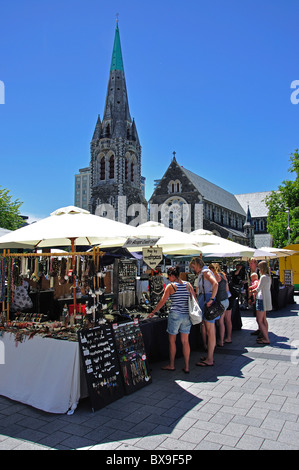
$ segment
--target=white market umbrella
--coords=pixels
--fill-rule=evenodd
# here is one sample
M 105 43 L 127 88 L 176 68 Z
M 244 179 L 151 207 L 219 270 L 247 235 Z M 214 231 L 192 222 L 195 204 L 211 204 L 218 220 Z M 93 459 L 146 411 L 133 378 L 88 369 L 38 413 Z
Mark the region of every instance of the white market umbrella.
M 201 253 L 200 243 L 190 237 L 190 234 L 166 227 L 164 224 L 153 221 L 148 221 L 136 227 L 136 236 L 143 238 L 157 238 L 157 241 L 151 246 L 161 247 L 163 251 L 163 254 L 178 254 Z M 129 251 L 133 250 L 128 246 Z M 135 251 L 138 250 L 135 246 Z M 138 249 L 142 248 L 140 245 Z
M 262 260 L 268 258 L 277 258 L 277 255 L 273 253 L 268 252 L 261 249 L 255 249 L 255 250 L 252 256 L 249 257 L 258 260 Z M 248 256 L 243 256 L 242 259 L 248 259 Z
M 105 241 L 118 239 L 121 246 L 125 242 L 128 237 L 134 237 L 135 227 L 131 226 L 102 217 L 94 215 L 83 209 L 73 206 L 68 206 L 52 212 L 50 216 L 46 218 L 11 232 L 8 234 L 0 237 L 0 249 L 9 248 L 29 248 L 27 249 L 64 246 L 74 246 L 74 241 L 77 246 L 84 246 L 99 245 Z
M 225 241 L 229 241 L 217 235 L 216 235 L 212 232 L 208 230 L 203 229 L 199 229 L 192 231 L 189 235 L 195 238 L 194 239 L 203 245 L 220 244 L 221 244 Z
M 284 248 L 265 247 L 261 247 L 260 250 L 274 254 L 278 257 L 283 257 L 290 256 L 298 252 L 295 251 Z
M 255 258 L 256 259 L 275 258 L 276 256 L 275 254 L 259 249 L 257 249 L 242 245 L 238 243 L 227 240 L 222 239 L 223 241 L 217 245 L 205 245 L 202 249 L 203 256 L 208 257 L 226 257 L 224 258 L 233 257 L 240 257 L 243 259 Z
M 252 257 L 255 251 L 255 249 L 246 246 L 227 240 L 223 240 L 223 242 L 217 245 L 207 245 L 202 248 L 202 253 L 204 257 L 225 257 L 223 258 L 230 257 Z

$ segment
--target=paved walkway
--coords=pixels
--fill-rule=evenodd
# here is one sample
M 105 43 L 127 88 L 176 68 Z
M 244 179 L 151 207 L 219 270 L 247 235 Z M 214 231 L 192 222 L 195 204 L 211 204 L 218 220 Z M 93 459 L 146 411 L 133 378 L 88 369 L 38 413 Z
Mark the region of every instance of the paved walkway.
M 161 363 L 152 364 L 153 383 L 133 394 L 125 397 L 92 414 L 89 400 L 82 401 L 73 416 L 48 414 L 0 396 L 0 449 L 11 450 L 38 449 L 145 450 L 165 451 L 174 450 L 229 449 L 244 449 L 249 450 L 268 449 L 299 450 L 299 297 L 295 296 L 296 303 L 282 310 L 268 314 L 271 346 L 260 346 L 256 344 L 256 337 L 249 334 L 256 329 L 255 319 L 248 312 L 242 312 L 243 329 L 233 332 L 233 343 L 216 350 L 214 367 L 204 368 L 196 367 L 195 362 L 199 360 L 200 352 L 191 352 L 191 370 L 189 375 L 182 373 L 183 361 L 178 358 L 175 372 L 161 371 Z

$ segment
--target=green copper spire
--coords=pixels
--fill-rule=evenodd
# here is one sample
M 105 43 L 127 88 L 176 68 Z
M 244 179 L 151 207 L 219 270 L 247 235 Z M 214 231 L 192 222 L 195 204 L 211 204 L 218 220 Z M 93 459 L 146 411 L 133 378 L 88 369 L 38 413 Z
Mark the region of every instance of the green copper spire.
M 124 71 L 123 64 L 121 48 L 119 30 L 118 25 L 118 21 L 116 25 L 114 43 L 110 71 L 115 70 Z

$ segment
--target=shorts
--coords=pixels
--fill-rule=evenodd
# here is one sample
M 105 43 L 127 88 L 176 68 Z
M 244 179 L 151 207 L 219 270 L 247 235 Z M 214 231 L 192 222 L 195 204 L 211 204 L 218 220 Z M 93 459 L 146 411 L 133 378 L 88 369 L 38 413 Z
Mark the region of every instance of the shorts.
M 261 299 L 256 299 L 256 310 L 259 311 L 263 312 L 264 311 L 263 300 Z
M 223 306 L 225 310 L 224 310 L 225 312 L 228 308 L 229 304 L 229 299 L 225 299 L 221 301 L 220 301 Z
M 185 314 L 180 314 L 173 311 L 170 311 L 168 317 L 168 321 L 167 330 L 168 334 L 175 335 L 179 333 L 189 334 L 190 332 L 191 326 L 191 322 L 189 318 L 189 315 Z
M 205 299 L 203 294 L 199 294 L 198 301 L 200 307 L 203 313 L 203 320 L 208 322 L 211 323 L 215 323 L 215 321 L 220 319 L 220 316 L 219 316 L 212 320 L 206 320 L 204 316 L 204 308 L 205 300 L 206 300 L 207 303 L 210 299 L 212 295 L 212 293 L 206 293 L 205 295 Z

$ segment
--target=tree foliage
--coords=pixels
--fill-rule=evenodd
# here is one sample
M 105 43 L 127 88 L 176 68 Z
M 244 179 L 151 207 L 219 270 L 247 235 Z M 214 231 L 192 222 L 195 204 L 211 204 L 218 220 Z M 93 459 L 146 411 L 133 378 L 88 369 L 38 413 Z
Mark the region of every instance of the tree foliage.
M 296 175 L 294 181 L 283 181 L 277 191 L 273 191 L 266 199 L 266 204 L 269 210 L 267 221 L 267 231 L 272 235 L 274 247 L 283 247 L 289 245 L 288 236 L 288 210 L 289 212 L 290 244 L 299 243 L 299 154 L 297 149 L 290 157 L 291 166 L 288 171 Z
M 22 204 L 18 199 L 13 201 L 9 190 L 0 187 L 0 227 L 11 230 L 15 230 L 19 228 L 24 224 L 23 220 L 20 215 L 19 209 Z

